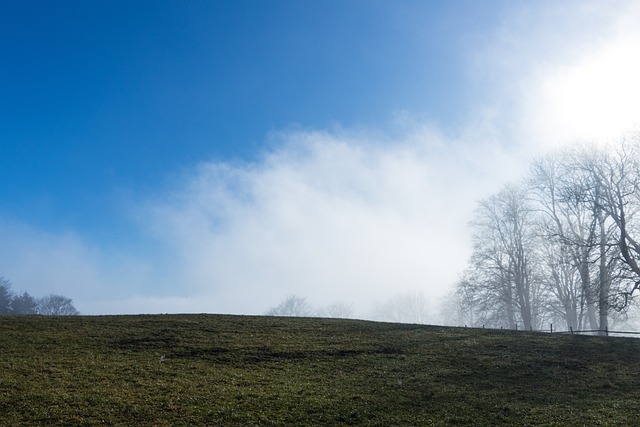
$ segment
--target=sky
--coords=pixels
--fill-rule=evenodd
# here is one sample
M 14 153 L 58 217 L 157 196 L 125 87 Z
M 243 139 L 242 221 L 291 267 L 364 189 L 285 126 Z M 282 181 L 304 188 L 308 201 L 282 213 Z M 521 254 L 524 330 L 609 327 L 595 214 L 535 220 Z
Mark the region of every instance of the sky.
M 210 312 L 260 315 L 289 295 L 299 295 L 318 308 L 339 301 L 352 303 L 358 317 L 366 317 L 375 305 L 405 291 L 424 294 L 436 312 L 439 301 L 452 289 L 470 257 L 469 223 L 477 202 L 523 176 L 531 159 L 574 142 L 613 140 L 639 124 L 640 112 L 640 4 L 634 1 L 387 1 L 369 0 L 283 1 L 41 1 L 0 2 L 0 275 L 12 281 L 14 292 L 27 291 L 37 297 L 57 292 L 71 298 L 83 314 Z

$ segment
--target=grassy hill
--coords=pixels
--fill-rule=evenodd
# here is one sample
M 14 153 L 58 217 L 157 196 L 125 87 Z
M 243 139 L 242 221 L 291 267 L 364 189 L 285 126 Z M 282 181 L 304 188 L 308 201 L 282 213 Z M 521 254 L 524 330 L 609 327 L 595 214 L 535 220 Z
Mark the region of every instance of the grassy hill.
M 241 426 L 262 425 L 376 425 L 383 426 L 440 425 L 589 425 L 637 425 L 640 421 L 640 339 L 606 338 L 379 323 L 351 320 L 203 315 L 158 315 L 146 316 L 64 317 L 0 317 L 0 425 L 233 425 Z

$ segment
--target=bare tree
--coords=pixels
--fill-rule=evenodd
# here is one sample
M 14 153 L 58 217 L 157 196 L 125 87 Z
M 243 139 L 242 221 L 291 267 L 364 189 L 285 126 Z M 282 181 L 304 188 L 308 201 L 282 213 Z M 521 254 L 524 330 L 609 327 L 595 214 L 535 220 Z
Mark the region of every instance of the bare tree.
M 442 320 L 445 324 L 455 326 L 473 326 L 478 327 L 482 326 L 495 327 L 503 326 L 508 323 L 505 301 L 493 286 L 495 283 L 486 282 L 469 268 L 463 277 L 457 282 L 455 287 L 449 294 L 444 297 L 440 307 Z
M 482 202 L 476 212 L 476 219 L 472 224 L 474 231 L 474 274 L 471 279 L 482 278 L 486 280 L 485 284 L 492 288 L 494 297 L 504 305 L 505 313 L 511 328 L 515 327 L 516 313 L 526 329 L 537 327 L 540 314 L 540 289 L 539 282 L 533 273 L 536 262 L 536 236 L 533 230 L 535 212 L 532 208 L 525 187 L 509 185 L 497 194 Z
M 70 315 L 80 315 L 79 311 L 73 305 L 72 299 L 63 296 L 61 295 L 51 294 L 38 300 L 38 314 L 45 315 L 61 316 Z
M 279 305 L 270 309 L 266 313 L 266 315 L 273 316 L 280 316 L 303 317 L 310 316 L 312 313 L 312 307 L 307 303 L 306 298 L 290 295 L 281 301 Z
M 456 326 L 467 325 L 472 326 L 476 326 L 475 317 L 476 319 L 473 303 L 466 298 L 468 294 L 465 291 L 467 290 L 458 282 L 456 286 L 443 297 L 442 297 L 439 305 L 440 311 L 440 322 L 445 325 Z
M 539 159 L 533 163 L 529 183 L 542 215 L 539 222 L 539 233 L 546 243 L 544 249 L 544 269 L 545 285 L 558 299 L 568 326 L 582 328 L 581 312 L 586 305 L 586 317 L 592 329 L 598 329 L 596 310 L 597 295 L 594 288 L 592 267 L 597 256 L 596 250 L 598 242 L 598 219 L 593 204 L 587 203 L 586 194 L 589 180 L 578 166 L 588 153 L 574 150 Z M 574 278 L 576 271 L 579 278 L 579 290 L 574 289 L 575 285 Z
M 623 292 L 625 305 L 636 290 L 640 290 L 640 226 L 637 213 L 640 206 L 640 134 L 636 134 L 624 140 L 617 149 L 605 152 L 601 152 L 589 162 L 585 162 L 583 166 L 592 179 L 589 196 L 591 202 L 601 211 L 603 227 L 605 218 L 610 218 L 613 222 L 616 235 L 613 243 L 617 248 L 621 260 L 624 264 L 627 278 L 630 279 L 631 286 Z M 601 293 L 603 297 L 608 294 L 610 278 L 604 276 L 601 286 Z
M 340 301 L 337 301 L 319 310 L 318 315 L 322 317 L 339 318 L 349 318 L 353 316 L 354 309 L 353 308 L 353 304 Z
M 635 292 L 640 289 L 640 165 L 640 132 L 613 149 L 576 148 L 542 158 L 533 163 L 527 186 L 509 186 L 480 204 L 473 222 L 473 254 L 463 279 L 457 285 L 457 299 L 476 322 L 514 326 L 515 322 L 522 321 L 525 328 L 535 327 L 545 320 L 561 318 L 572 328 L 607 329 L 610 319 L 623 317 Z
M 374 310 L 373 317 L 378 320 L 391 322 L 424 324 L 428 322 L 429 309 L 427 301 L 422 291 L 409 291 L 404 293 L 396 295 L 388 300 L 377 305 Z
M 533 165 L 535 188 L 538 192 L 539 200 L 550 220 L 548 228 L 550 238 L 556 237 L 570 249 L 582 283 L 582 296 L 586 304 L 588 322 L 592 329 L 608 329 L 611 305 L 621 311 L 626 309 L 628 298 L 637 289 L 636 285 L 640 272 L 634 272 L 634 263 L 638 255 L 627 250 L 634 245 L 632 236 L 637 234 L 636 212 L 639 206 L 638 193 L 638 149 L 624 142 L 619 148 L 611 150 L 599 150 L 595 148 L 580 148 L 558 154 L 553 161 L 550 157 Z
M 560 242 L 549 239 L 548 244 L 540 247 L 543 260 L 540 265 L 542 276 L 542 283 L 548 292 L 548 297 L 545 301 L 545 306 L 548 312 L 549 317 L 554 319 L 557 324 L 560 317 L 566 324 L 567 328 L 571 327 L 577 330 L 583 329 L 586 305 L 580 276 L 566 246 Z

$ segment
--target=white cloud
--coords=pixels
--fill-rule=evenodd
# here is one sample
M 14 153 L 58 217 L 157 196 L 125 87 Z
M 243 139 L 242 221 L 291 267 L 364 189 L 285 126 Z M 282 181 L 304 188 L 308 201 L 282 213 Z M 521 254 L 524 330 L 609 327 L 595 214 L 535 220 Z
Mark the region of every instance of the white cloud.
M 468 257 L 467 223 L 476 200 L 504 176 L 506 169 L 496 170 L 492 162 L 505 155 L 493 146 L 455 143 L 429 128 L 418 128 L 392 140 L 342 132 L 297 132 L 280 134 L 280 143 L 258 163 L 235 165 L 213 163 L 203 164 L 173 199 L 152 204 L 153 230 L 167 230 L 162 236 L 166 243 L 175 248 L 182 263 L 182 274 L 191 291 L 209 300 L 212 311 L 260 313 L 290 293 L 308 297 L 311 303 L 323 305 L 339 300 L 353 301 L 361 315 L 371 309 L 373 302 L 401 291 L 420 290 L 439 297 L 456 279 Z

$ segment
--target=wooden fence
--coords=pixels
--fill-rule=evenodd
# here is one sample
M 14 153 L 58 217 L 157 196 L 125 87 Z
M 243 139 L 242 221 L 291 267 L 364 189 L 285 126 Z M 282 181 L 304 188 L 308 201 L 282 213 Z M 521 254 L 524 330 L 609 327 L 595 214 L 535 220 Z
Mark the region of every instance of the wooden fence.
M 550 323 L 549 329 L 543 330 L 523 329 L 519 329 L 517 323 L 514 331 L 524 331 L 535 332 L 548 333 L 571 334 L 596 334 L 602 336 L 610 336 L 610 334 L 615 334 L 631 336 L 636 335 L 640 335 L 640 332 L 632 331 L 620 331 L 610 330 L 606 328 L 602 330 L 575 330 L 571 327 L 569 327 L 569 330 L 562 330 L 554 329 L 553 323 Z M 485 329 L 485 325 L 482 325 L 482 329 Z M 506 328 L 500 327 L 501 331 Z M 467 324 L 463 327 L 467 328 Z M 493 329 L 498 329 L 496 328 L 490 328 Z

